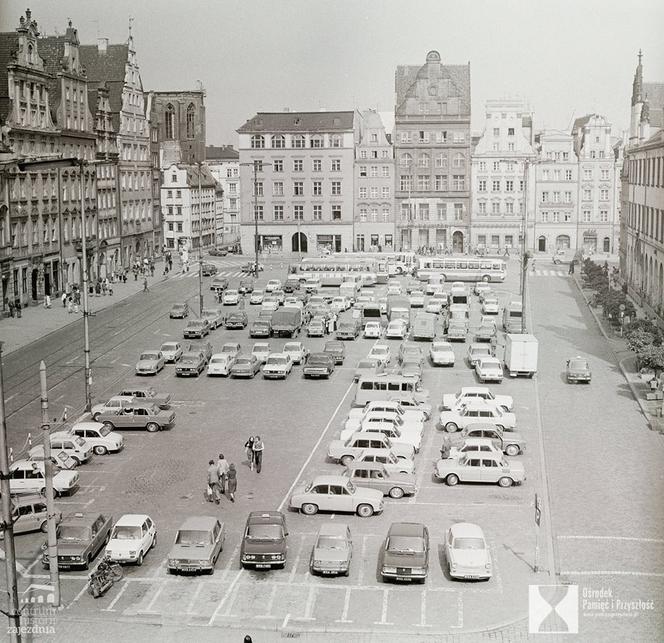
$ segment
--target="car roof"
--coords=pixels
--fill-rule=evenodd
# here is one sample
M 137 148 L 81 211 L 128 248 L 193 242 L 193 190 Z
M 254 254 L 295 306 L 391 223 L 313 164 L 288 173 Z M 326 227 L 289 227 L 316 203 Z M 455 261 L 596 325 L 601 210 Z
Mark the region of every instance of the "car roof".
M 321 475 L 317 476 L 312 479 L 312 484 L 320 485 L 321 484 L 333 484 L 337 485 L 339 484 L 344 485 L 349 481 L 344 476 L 340 475 L 328 475 Z
M 115 524 L 115 526 L 141 526 L 149 516 L 146 514 L 125 514 L 119 518 Z
M 75 512 L 64 515 L 60 524 L 64 523 L 84 526 L 88 526 L 96 521 L 101 515 L 106 521 L 107 517 L 97 512 Z
M 388 536 L 421 536 L 426 528 L 424 524 L 411 522 L 395 522 L 390 525 Z
M 489 423 L 483 422 L 474 422 L 466 425 L 465 429 L 466 431 L 477 430 L 489 430 L 494 431 L 499 433 L 502 431 L 494 425 Z
M 482 529 L 477 524 L 462 522 L 453 524 L 450 528 L 450 530 L 455 538 L 460 537 L 466 537 L 485 538 Z
M 210 516 L 192 516 L 188 518 L 180 525 L 179 530 L 183 531 L 186 530 L 211 530 L 218 521 L 217 518 Z
M 272 352 L 268 354 L 268 359 L 274 357 L 284 358 L 288 358 L 290 356 L 289 355 L 283 352 Z
M 349 526 L 347 523 L 339 522 L 327 522 L 322 524 L 319 529 L 318 536 L 346 537 Z
M 478 359 L 480 363 L 484 363 L 501 365 L 501 363 L 499 359 L 493 356 L 482 356 Z
M 73 425 L 71 430 L 78 429 L 99 429 L 103 427 L 103 423 L 92 421 L 82 421 L 77 423 Z M 66 430 L 60 433 L 68 433 Z
M 470 399 L 465 403 L 465 407 L 471 409 L 495 409 L 494 405 L 489 403 L 483 399 Z
M 468 393 L 485 393 L 489 391 L 489 387 L 475 386 L 467 386 L 463 387 L 462 386 L 460 391 L 462 395 Z
M 469 437 L 464 440 L 464 445 L 493 445 L 493 439 L 489 438 Z
M 249 513 L 247 520 L 247 523 L 254 524 L 273 524 L 276 522 L 285 522 L 285 517 L 283 513 L 278 511 L 254 511 Z
M 385 466 L 381 463 L 377 462 L 367 462 L 363 461 L 361 462 L 351 462 L 347 467 L 348 470 L 360 469 L 364 469 L 383 470 Z

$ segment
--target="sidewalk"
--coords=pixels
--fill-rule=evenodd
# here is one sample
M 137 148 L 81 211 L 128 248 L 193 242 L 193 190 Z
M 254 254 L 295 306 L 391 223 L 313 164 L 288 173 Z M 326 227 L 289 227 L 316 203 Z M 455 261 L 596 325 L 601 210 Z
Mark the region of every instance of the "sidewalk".
M 52 299 L 52 306 L 49 310 L 40 305 L 23 308 L 21 318 L 9 317 L 0 319 L 0 339 L 3 343 L 3 354 L 7 355 L 42 337 L 82 318 L 82 304 L 78 313 L 68 313 L 67 308 L 63 307 L 60 298 Z M 134 281 L 133 273 L 130 273 L 126 284 L 120 282 L 113 285 L 113 295 L 88 296 L 88 304 L 90 313 L 98 312 L 143 290 L 143 276 L 139 275 L 138 280 Z M 154 277 L 147 276 L 149 287 L 181 274 L 178 266 L 167 276 L 162 275 L 163 266 L 159 262 Z
M 601 332 L 611 347 L 619 367 L 650 429 L 664 434 L 664 417 L 659 416 L 663 406 L 661 401 L 647 399 L 647 395 L 652 392 L 648 382 L 642 379 L 636 368 L 636 357 L 633 352 L 628 349 L 626 342 L 604 317 L 595 310 L 589 303 L 589 290 L 583 288 L 579 274 L 574 274 L 574 280 Z M 637 317 L 642 318 L 646 317 L 645 312 L 638 302 L 632 299 L 637 312 Z

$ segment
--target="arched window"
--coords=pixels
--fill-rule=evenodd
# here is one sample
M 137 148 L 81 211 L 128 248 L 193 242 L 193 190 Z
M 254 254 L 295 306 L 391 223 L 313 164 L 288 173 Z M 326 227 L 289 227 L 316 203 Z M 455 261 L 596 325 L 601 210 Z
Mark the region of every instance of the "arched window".
M 412 158 L 411 154 L 407 153 L 401 155 L 400 161 L 400 165 L 403 167 L 410 167 L 412 164 Z
M 194 138 L 195 133 L 195 129 L 194 125 L 195 121 L 195 108 L 192 102 L 187 108 L 186 113 L 186 134 L 187 138 Z
M 168 104 L 166 108 L 165 117 L 165 137 L 167 140 L 171 140 L 175 138 L 174 132 L 175 128 L 175 112 L 174 108 L 172 104 Z
M 251 148 L 256 149 L 262 149 L 265 147 L 265 143 L 264 136 L 260 135 L 252 135 L 251 140 Z
M 271 142 L 272 148 L 278 149 L 282 149 L 285 148 L 285 137 L 282 135 L 273 135 L 271 138 Z
M 461 168 L 464 166 L 465 158 L 463 154 L 459 153 L 454 156 L 453 166 L 456 168 Z

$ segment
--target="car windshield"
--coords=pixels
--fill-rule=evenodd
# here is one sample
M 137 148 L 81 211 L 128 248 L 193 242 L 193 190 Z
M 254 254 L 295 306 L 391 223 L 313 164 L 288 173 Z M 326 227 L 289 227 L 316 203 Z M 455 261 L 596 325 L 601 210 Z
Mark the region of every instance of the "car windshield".
M 177 350 L 177 344 L 173 343 L 164 343 L 161 348 L 162 352 L 168 352 Z
M 248 529 L 247 535 L 250 540 L 281 540 L 283 537 L 282 529 L 281 525 L 275 524 L 258 524 L 254 525 L 250 525 Z
M 254 327 L 267 327 L 269 326 L 269 322 L 265 320 L 256 320 L 254 323 Z
M 424 549 L 422 538 L 417 536 L 392 536 L 388 538 L 387 549 L 392 552 L 411 554 L 423 553 Z
M 180 530 L 177 534 L 175 543 L 181 545 L 190 545 L 194 546 L 198 545 L 200 546 L 210 544 L 211 540 L 210 534 L 208 531 L 200 530 Z
M 228 361 L 229 357 L 230 356 L 216 356 L 218 357 L 214 357 L 211 359 L 211 363 L 216 364 L 222 363 L 226 363 Z
M 308 361 L 309 364 L 327 364 L 328 360 L 327 356 L 316 354 L 312 355 L 311 355 Z
M 141 531 L 140 527 L 136 526 L 115 526 L 112 537 L 113 539 L 122 540 L 131 540 L 140 539 L 141 535 Z
M 190 327 L 201 327 L 205 324 L 204 323 L 203 321 L 192 321 L 188 323 L 189 328 Z
M 263 295 L 264 291 L 262 289 L 258 289 L 253 291 L 253 295 L 256 296 Z
M 584 360 L 580 360 L 574 359 L 569 361 L 569 368 L 574 369 L 583 370 L 587 369 L 587 362 Z
M 111 433 L 111 429 L 109 428 L 105 425 L 103 425 L 99 430 L 99 435 L 102 437 L 106 437 Z
M 287 358 L 280 356 L 271 356 L 273 357 L 269 357 L 267 363 L 270 364 L 279 365 L 288 363 L 287 362 Z
M 140 355 L 140 360 L 154 360 L 158 359 L 158 353 L 156 352 L 145 352 Z
M 85 526 L 60 524 L 58 540 L 75 541 L 88 541 L 91 537 L 90 529 Z
M 186 354 L 181 358 L 181 363 L 189 364 L 190 363 L 195 363 L 199 360 L 199 356 L 197 355 L 190 354 Z
M 299 352 L 300 348 L 299 345 L 295 344 L 286 344 L 283 349 L 284 352 Z
M 248 357 L 239 357 L 238 359 L 237 357 L 235 364 L 238 365 L 243 365 L 250 364 L 252 360 Z
M 186 307 L 182 304 L 176 304 L 172 306 L 173 310 L 182 310 Z
M 454 539 L 453 544 L 453 549 L 476 550 L 485 550 L 485 545 L 483 538 L 471 537 L 460 537 Z
M 319 536 L 316 546 L 317 548 L 332 549 L 347 549 L 347 545 L 346 540 L 340 537 L 328 536 Z

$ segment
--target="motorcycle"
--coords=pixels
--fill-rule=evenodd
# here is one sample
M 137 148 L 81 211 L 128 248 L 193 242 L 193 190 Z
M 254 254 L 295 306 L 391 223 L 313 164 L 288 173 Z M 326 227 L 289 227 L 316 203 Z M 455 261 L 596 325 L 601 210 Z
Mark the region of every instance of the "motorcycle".
M 97 567 L 93 572 L 89 574 L 88 592 L 95 598 L 102 596 L 112 585 L 123 577 L 123 571 L 121 566 L 117 563 L 111 562 L 109 557 L 107 556 L 102 559 Z

